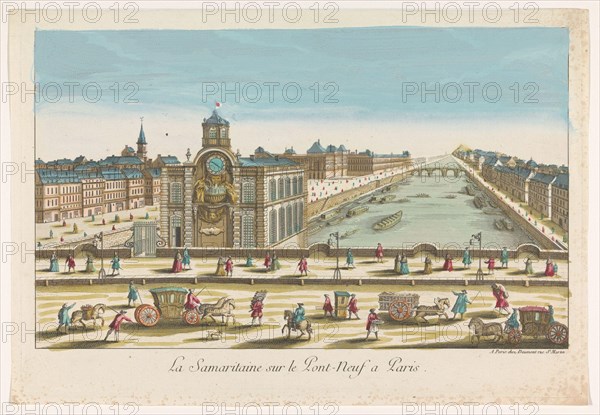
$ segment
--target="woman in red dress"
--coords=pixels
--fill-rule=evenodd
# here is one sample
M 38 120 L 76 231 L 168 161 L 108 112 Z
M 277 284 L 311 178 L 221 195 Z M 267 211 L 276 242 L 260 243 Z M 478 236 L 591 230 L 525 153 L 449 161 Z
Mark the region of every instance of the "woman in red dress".
M 555 275 L 554 270 L 554 265 L 551 259 L 549 257 L 546 262 L 545 275 L 546 276 L 551 277 Z
M 443 270 L 449 271 L 453 271 L 453 266 L 452 262 L 453 258 L 448 254 L 445 256 L 445 260 L 443 266 Z
M 175 255 L 172 267 L 172 272 L 174 273 L 178 273 L 182 271 L 182 257 L 178 250 Z
M 267 252 L 263 265 L 264 265 L 267 272 L 270 271 L 271 267 L 271 258 L 268 252 Z
M 330 299 L 328 294 L 324 294 L 325 298 L 325 301 L 323 307 L 324 312 L 324 316 L 328 316 L 327 315 L 328 312 L 332 318 L 333 316 L 333 310 L 334 310 Z
M 232 276 L 233 272 L 233 262 L 231 257 L 228 257 L 227 261 L 225 263 L 225 267 L 226 275 L 228 276 Z
M 488 264 L 488 274 L 494 274 L 495 264 L 495 259 L 494 257 L 490 257 L 485 263 Z
M 357 306 L 357 300 L 355 294 L 351 294 L 351 298 L 348 305 L 348 309 L 349 313 L 348 318 L 351 319 L 353 314 L 355 315 L 357 319 L 360 319 L 357 313 L 359 310 Z

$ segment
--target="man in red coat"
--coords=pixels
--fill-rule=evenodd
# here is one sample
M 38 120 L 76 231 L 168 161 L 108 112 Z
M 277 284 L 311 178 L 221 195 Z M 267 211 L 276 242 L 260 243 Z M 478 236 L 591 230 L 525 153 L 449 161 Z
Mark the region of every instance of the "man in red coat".
M 75 261 L 72 255 L 69 255 L 66 260 L 65 264 L 66 264 L 68 268 L 68 272 L 75 271 L 75 265 L 76 267 Z
M 488 275 L 490 274 L 494 274 L 495 264 L 495 258 L 493 257 L 491 257 L 484 263 L 488 264 Z
M 384 254 L 382 245 L 380 244 L 382 243 L 378 243 L 377 246 L 375 255 L 376 257 L 377 262 L 379 262 L 383 263 L 383 258 Z
M 348 309 L 349 313 L 348 318 L 351 319 L 353 314 L 355 315 L 357 319 L 361 319 L 360 318 L 357 313 L 359 310 L 357 306 L 357 302 L 356 295 L 351 293 L 351 297 L 348 305 Z
M 510 306 L 507 300 L 508 294 L 505 288 L 501 284 L 493 283 L 491 287 L 493 295 L 496 300 L 494 311 L 496 308 L 502 315 L 502 310 L 506 311 L 507 315 L 510 314 L 508 309 Z
M 115 332 L 115 341 L 118 342 L 119 340 L 119 334 L 121 325 L 124 321 L 131 322 L 133 321 L 124 315 L 128 312 L 121 310 L 114 318 L 112 322 L 109 325 L 109 330 L 104 340 L 107 341 L 111 333 Z
M 231 256 L 229 256 L 225 263 L 225 269 L 227 276 L 232 276 L 233 272 L 233 266 L 234 268 L 233 262 Z
M 193 310 L 199 307 L 201 303 L 197 296 L 193 293 L 192 289 L 189 289 L 186 297 L 186 301 L 183 307 L 187 310 Z
M 267 272 L 270 271 L 271 267 L 271 265 L 272 261 L 270 256 L 268 252 L 267 251 L 266 256 L 263 264 L 265 267 Z
M 262 325 L 263 309 L 263 305 L 262 301 L 258 300 L 251 303 L 251 313 L 252 321 L 251 326 L 253 326 L 255 322 L 255 321 L 258 317 L 258 326 Z
M 332 306 L 330 298 L 328 294 L 324 294 L 325 298 L 325 301 L 323 307 L 324 313 L 324 317 L 328 316 L 327 315 L 328 312 L 332 318 L 333 316 L 333 306 Z
M 300 272 L 300 276 L 304 275 L 307 276 L 308 269 L 307 260 L 305 257 L 302 257 L 298 264 L 298 268 Z
M 378 324 L 380 320 L 379 320 L 378 316 L 375 311 L 377 311 L 373 308 L 371 308 L 367 320 L 366 328 L 367 332 L 366 341 L 369 337 L 370 333 L 374 333 L 377 341 L 378 339 Z

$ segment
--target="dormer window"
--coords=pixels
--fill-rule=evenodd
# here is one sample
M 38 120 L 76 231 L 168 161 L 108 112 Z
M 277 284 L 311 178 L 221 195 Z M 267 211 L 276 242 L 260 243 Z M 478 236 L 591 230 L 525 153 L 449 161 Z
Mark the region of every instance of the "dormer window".
M 225 128 L 221 128 L 220 133 L 220 138 L 227 138 L 227 129 Z
M 211 127 L 209 130 L 209 138 L 214 139 L 216 139 L 216 129 L 215 127 Z

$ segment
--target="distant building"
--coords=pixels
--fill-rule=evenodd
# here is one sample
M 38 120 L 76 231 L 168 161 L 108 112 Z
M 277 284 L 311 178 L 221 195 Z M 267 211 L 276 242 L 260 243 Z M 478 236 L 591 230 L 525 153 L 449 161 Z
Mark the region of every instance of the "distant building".
M 556 176 L 543 173 L 537 173 L 530 179 L 529 194 L 529 200 L 528 205 L 540 212 L 547 218 L 551 216 L 552 212 L 552 184 L 555 180 Z
M 552 184 L 551 193 L 552 203 L 551 219 L 567 232 L 569 228 L 569 173 L 561 173 L 556 178 L 556 179 Z

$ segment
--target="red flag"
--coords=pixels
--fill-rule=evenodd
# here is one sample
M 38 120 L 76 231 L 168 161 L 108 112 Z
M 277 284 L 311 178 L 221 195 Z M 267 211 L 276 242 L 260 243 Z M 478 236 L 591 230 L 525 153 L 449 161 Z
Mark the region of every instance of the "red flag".
M 219 108 L 223 105 L 219 102 L 215 102 L 215 107 L 217 108 Z

